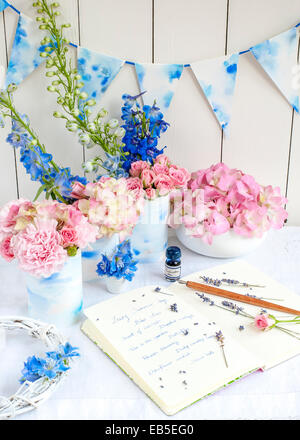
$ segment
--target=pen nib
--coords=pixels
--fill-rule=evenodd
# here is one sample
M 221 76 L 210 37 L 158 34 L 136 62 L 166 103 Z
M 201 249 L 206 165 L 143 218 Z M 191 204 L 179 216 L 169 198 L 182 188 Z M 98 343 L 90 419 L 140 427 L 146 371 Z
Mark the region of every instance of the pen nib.
M 186 285 L 188 283 L 186 281 L 182 280 L 178 280 L 178 283 Z

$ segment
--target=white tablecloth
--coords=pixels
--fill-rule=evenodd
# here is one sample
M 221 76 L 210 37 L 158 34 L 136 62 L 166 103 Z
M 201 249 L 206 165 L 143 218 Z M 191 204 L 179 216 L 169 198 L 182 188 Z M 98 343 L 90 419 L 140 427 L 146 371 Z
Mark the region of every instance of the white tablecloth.
M 81 357 L 72 370 L 66 380 L 53 396 L 36 410 L 19 417 L 19 419 L 79 419 L 134 420 L 153 419 L 157 420 L 212 419 L 300 419 L 300 355 L 268 371 L 255 373 L 170 417 L 166 416 L 129 378 L 80 331 L 80 325 L 75 325 L 63 331 L 73 345 L 80 347 Z M 270 232 L 262 246 L 244 259 L 287 286 L 300 295 L 300 227 L 287 227 L 279 231 Z M 8 335 L 5 349 L 0 352 L 0 395 L 8 396 L 13 394 L 17 389 L 23 362 L 30 355 L 37 354 L 45 349 L 40 343 L 25 335 L 12 333 Z M 0 269 L 0 316 L 15 315 L 27 316 L 27 297 L 22 276 L 14 264 L 8 264 L 1 262 Z M 131 288 L 149 284 L 169 285 L 163 278 L 163 263 L 149 265 L 141 265 Z M 181 246 L 183 253 L 183 275 L 223 263 L 225 261 L 203 257 L 189 251 Z M 111 297 L 104 288 L 102 281 L 84 284 L 84 306 L 87 307 Z M 173 236 L 169 239 L 171 244 L 178 243 Z

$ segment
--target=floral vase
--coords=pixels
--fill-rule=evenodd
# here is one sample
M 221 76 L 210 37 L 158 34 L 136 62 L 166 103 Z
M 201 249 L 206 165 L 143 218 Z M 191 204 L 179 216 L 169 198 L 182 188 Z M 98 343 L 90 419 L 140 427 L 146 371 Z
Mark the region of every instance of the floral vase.
M 206 243 L 200 238 L 191 237 L 188 230 L 182 224 L 176 231 L 177 238 L 181 243 L 189 249 L 199 254 L 210 257 L 219 258 L 233 258 L 245 255 L 253 251 L 260 246 L 266 237 L 267 233 L 266 233 L 260 238 L 255 237 L 249 238 L 240 235 L 234 232 L 232 229 L 225 233 L 213 236 L 213 241 L 211 245 Z
M 124 278 L 118 279 L 114 277 L 107 277 L 106 280 L 106 287 L 109 292 L 115 294 L 121 293 L 122 289 L 123 290 L 125 282 L 125 280 Z
M 119 234 L 114 234 L 109 238 L 103 238 L 98 240 L 87 248 L 85 248 L 82 252 L 83 279 L 83 281 L 91 281 L 98 280 L 99 278 L 96 272 L 98 262 L 99 262 L 101 254 L 110 255 L 114 250 L 119 243 Z
M 31 317 L 43 321 L 60 326 L 67 326 L 77 322 L 83 305 L 82 288 L 82 268 L 81 253 L 79 250 L 75 257 L 69 257 L 62 270 L 56 273 L 47 278 L 38 278 L 26 273 L 25 276 L 28 295 L 28 312 Z
M 134 229 L 130 239 L 131 241 L 132 249 L 138 251 L 139 253 L 136 258 L 141 263 L 152 263 L 158 261 L 164 257 L 164 253 L 168 243 L 168 227 L 167 223 L 169 212 L 169 195 L 161 197 L 159 197 L 153 200 L 146 200 L 145 205 L 144 212 Z

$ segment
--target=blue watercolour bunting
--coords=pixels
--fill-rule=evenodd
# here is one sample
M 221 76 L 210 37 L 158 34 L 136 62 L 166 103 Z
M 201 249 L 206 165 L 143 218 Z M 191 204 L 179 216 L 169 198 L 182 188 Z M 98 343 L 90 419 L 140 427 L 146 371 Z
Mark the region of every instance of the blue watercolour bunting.
M 223 130 L 227 130 L 230 122 L 232 110 L 233 101 L 236 79 L 238 63 L 239 58 L 239 54 L 235 54 L 217 58 L 191 63 L 191 67 L 202 89 L 220 124 Z
M 79 46 L 78 51 L 78 72 L 81 74 L 84 84 L 82 91 L 87 93 L 90 99 L 92 98 L 99 101 L 113 80 L 117 75 L 124 64 L 123 60 L 98 53 Z
M 178 82 L 182 74 L 183 68 L 183 64 L 143 64 L 135 63 L 136 72 L 141 92 L 147 91 L 143 96 L 144 104 L 152 105 L 155 100 L 157 105 L 162 111 L 164 113 L 169 108 Z
M 8 5 L 6 1 L 4 0 L 0 0 L 0 12 L 2 12 Z
M 299 113 L 299 97 L 296 90 L 293 89 L 293 67 L 297 65 L 298 37 L 296 27 L 293 28 L 249 49 L 256 59 L 273 81 L 294 109 Z
M 45 61 L 45 58 L 40 57 L 40 53 L 44 51 L 45 46 L 41 46 L 41 41 L 43 37 L 34 20 L 22 14 L 20 14 L 12 50 L 7 72 L 5 85 L 7 86 L 12 83 L 18 85 L 38 67 L 41 63 Z

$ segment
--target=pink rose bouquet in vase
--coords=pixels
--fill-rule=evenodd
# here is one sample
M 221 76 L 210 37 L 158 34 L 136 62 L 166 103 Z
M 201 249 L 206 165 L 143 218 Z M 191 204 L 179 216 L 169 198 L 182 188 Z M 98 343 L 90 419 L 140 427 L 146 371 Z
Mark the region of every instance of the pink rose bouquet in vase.
M 102 254 L 110 255 L 114 250 L 118 244 L 131 234 L 133 229 L 137 223 L 144 207 L 144 199 L 143 194 L 138 192 L 135 188 L 128 188 L 127 181 L 125 178 L 116 179 L 109 177 L 102 177 L 95 183 L 89 183 L 85 185 L 78 183 L 73 187 L 72 197 L 78 200 L 73 205 L 86 217 L 89 223 L 97 228 L 97 238 L 96 242 L 91 244 L 82 251 L 83 271 L 83 277 L 84 281 L 89 281 L 98 279 L 97 270 L 97 266 Z
M 209 256 L 222 258 L 239 256 L 248 253 L 257 247 L 264 239 L 268 230 L 281 228 L 287 218 L 287 213 L 284 206 L 287 201 L 280 193 L 280 189 L 258 184 L 252 176 L 248 175 L 237 169 L 231 169 L 222 163 L 207 168 L 193 173 L 187 190 L 173 198 L 169 225 L 177 229 L 177 237 L 185 246 L 198 253 Z
M 8 261 L 16 260 L 20 268 L 25 274 L 28 297 L 28 309 L 31 317 L 60 325 L 68 325 L 76 321 L 82 308 L 82 282 L 81 249 L 85 248 L 88 244 L 95 241 L 97 236 L 97 228 L 89 223 L 86 217 L 77 209 L 73 206 L 52 201 L 36 202 L 21 199 L 7 203 L 0 211 L 0 253 L 3 258 Z
M 137 250 L 139 253 L 137 257 L 140 263 L 146 263 L 155 262 L 163 256 L 168 243 L 168 227 L 167 222 L 169 214 L 170 193 L 171 194 L 186 187 L 191 176 L 186 169 L 173 165 L 168 157 L 163 154 L 159 154 L 154 160 L 151 166 L 149 162 L 140 160 L 132 163 L 129 173 L 131 177 L 127 178 L 127 185 L 129 189 L 135 193 L 137 197 L 142 196 L 145 200 L 145 207 L 144 212 L 133 232 L 131 239 L 133 249 Z

